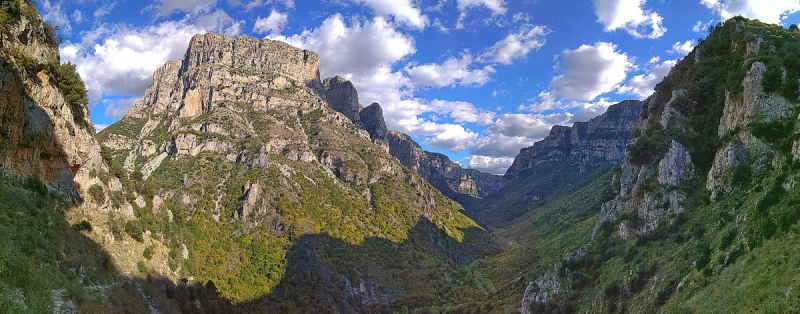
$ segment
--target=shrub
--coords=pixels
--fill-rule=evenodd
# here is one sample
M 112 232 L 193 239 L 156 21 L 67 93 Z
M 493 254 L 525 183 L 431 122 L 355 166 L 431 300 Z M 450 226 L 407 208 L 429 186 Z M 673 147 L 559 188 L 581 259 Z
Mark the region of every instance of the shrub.
M 148 268 L 144 262 L 142 261 L 138 261 L 136 265 L 137 265 L 137 268 L 141 274 L 147 274 L 148 272 Z
M 73 228 L 77 231 L 85 231 L 91 233 L 93 229 L 92 224 L 85 220 L 80 221 L 82 222 L 73 225 Z
M 145 248 L 143 252 L 143 258 L 144 256 L 147 260 L 151 260 L 154 254 L 154 251 L 153 246 L 149 246 Z
M 125 232 L 134 239 L 139 242 L 144 242 L 143 231 L 144 233 L 144 228 L 140 220 L 131 220 L 125 223 L 124 228 Z
M 98 202 L 103 202 L 105 199 L 105 195 L 102 187 L 96 184 L 88 188 L 87 192 L 92 198 L 94 200 Z

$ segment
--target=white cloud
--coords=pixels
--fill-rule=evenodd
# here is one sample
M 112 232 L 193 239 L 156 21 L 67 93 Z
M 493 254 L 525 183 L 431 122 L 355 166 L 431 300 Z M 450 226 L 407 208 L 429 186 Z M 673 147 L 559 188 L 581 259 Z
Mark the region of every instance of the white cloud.
M 253 27 L 253 32 L 264 34 L 272 33 L 273 34 L 280 34 L 281 32 L 288 22 L 288 13 L 282 13 L 277 11 L 273 9 L 267 18 L 258 18 Z
M 530 21 L 532 18 L 533 17 L 529 14 L 523 12 L 519 12 L 513 15 L 513 22 L 515 23 L 526 22 L 524 23 L 530 22 Z
M 432 147 L 440 149 L 448 150 L 452 152 L 458 152 L 464 150 L 471 141 L 475 140 L 479 135 L 457 124 L 440 124 L 432 122 L 426 122 L 421 125 L 417 131 L 426 134 L 435 134 L 434 136 L 426 139 L 424 143 Z
M 644 99 L 650 96 L 654 91 L 655 86 L 662 81 L 665 76 L 668 75 L 673 66 L 677 64 L 677 60 L 667 60 L 652 67 L 647 74 L 637 75 L 631 78 L 626 85 L 619 88 L 618 93 L 633 95 L 641 99 Z
M 70 20 L 61 8 L 62 2 L 59 2 L 55 4 L 51 3 L 49 0 L 45 0 L 42 4 L 42 6 L 44 13 L 42 17 L 44 20 L 52 24 L 60 26 L 65 32 L 71 32 L 71 27 Z
M 572 124 L 575 122 L 585 122 L 606 112 L 609 106 L 615 104 L 604 98 L 602 98 L 595 102 L 578 104 L 577 105 L 577 109 L 571 116 L 567 124 Z
M 82 43 L 73 43 L 62 46 L 60 50 L 63 61 L 70 61 L 77 64 L 79 73 L 84 80 L 89 91 L 90 104 L 94 106 L 104 95 L 124 95 L 136 97 L 143 95 L 145 88 L 152 83 L 152 74 L 167 61 L 181 59 L 193 35 L 209 31 L 224 32 L 236 31 L 240 22 L 229 19 L 228 24 L 220 23 L 220 18 L 228 16 L 223 12 L 218 11 L 210 14 L 216 18 L 205 21 L 202 16 L 193 21 L 188 20 L 164 22 L 159 24 L 142 28 L 133 28 L 122 25 L 115 25 L 113 29 L 102 26 L 84 35 Z
M 199 16 L 195 21 L 194 25 L 202 29 L 206 30 L 219 32 L 233 36 L 240 34 L 244 21 L 238 21 L 229 16 L 223 9 L 218 9 L 211 13 Z
M 352 0 L 355 2 L 369 6 L 374 11 L 376 15 L 383 16 L 389 16 L 393 17 L 395 21 L 407 26 L 417 29 L 422 30 L 428 25 L 429 21 L 428 17 L 422 14 L 420 9 L 414 5 L 411 0 Z
M 592 45 L 583 45 L 574 50 L 565 50 L 560 56 L 561 62 L 554 67 L 564 73 L 555 77 L 552 82 L 553 96 L 572 99 L 591 100 L 604 93 L 614 90 L 627 77 L 627 72 L 635 67 L 627 55 L 616 50 L 616 45 L 605 42 L 599 42 Z
M 495 115 L 493 112 L 488 111 L 475 107 L 472 103 L 461 101 L 450 101 L 435 99 L 434 98 L 427 107 L 428 111 L 444 114 L 455 121 L 455 123 L 461 123 L 465 122 L 472 123 L 477 123 L 483 125 L 487 125 L 492 123 Z
M 294 0 L 253 0 L 245 5 L 245 9 L 249 11 L 263 6 L 270 3 L 277 2 L 283 3 L 286 8 L 294 8 Z M 243 3 L 239 0 L 228 0 L 228 3 L 232 6 L 237 6 Z
M 99 132 L 108 127 L 110 125 L 106 124 L 98 124 L 96 123 L 95 122 L 94 127 L 97 132 Z
M 504 14 L 507 10 L 505 0 L 457 0 L 457 6 L 459 10 L 464 11 L 469 8 L 475 6 L 484 6 L 489 9 L 495 14 Z
M 626 31 L 635 38 L 657 38 L 663 36 L 667 29 L 662 25 L 663 17 L 657 13 L 642 9 L 646 0 L 593 0 L 594 8 L 599 22 L 603 24 L 606 31 L 613 31 L 619 29 Z
M 493 134 L 500 134 L 513 137 L 525 137 L 531 139 L 539 139 L 543 138 L 548 134 L 553 125 L 558 124 L 562 124 L 568 122 L 570 117 L 568 114 L 558 114 L 550 115 L 534 114 L 512 113 L 507 113 L 502 115 L 491 125 L 490 129 Z
M 514 157 L 492 157 L 486 156 L 474 155 L 470 157 L 467 164 L 469 168 L 488 173 L 501 175 L 504 174 L 514 161 Z
M 413 38 L 397 31 L 383 18 L 379 17 L 363 23 L 353 18 L 348 26 L 341 15 L 337 14 L 326 19 L 321 26 L 313 30 L 307 30 L 299 34 L 288 37 L 282 36 L 270 36 L 271 38 L 285 41 L 295 46 L 314 51 L 318 53 L 323 61 L 321 65 L 321 73 L 323 77 L 338 75 L 352 79 L 357 83 L 361 81 L 366 82 L 383 68 L 389 68 L 397 62 L 416 52 Z M 356 84 L 359 89 L 367 84 Z
M 521 148 L 532 146 L 537 141 L 542 139 L 532 139 L 522 136 L 507 136 L 500 134 L 493 134 L 476 139 L 468 151 L 473 155 L 496 157 L 508 157 L 512 158 L 518 154 Z
M 677 54 L 685 56 L 690 53 L 694 48 L 696 44 L 694 40 L 688 40 L 683 43 L 677 41 L 674 45 L 673 43 L 672 49 L 667 52 Z
M 425 64 L 419 65 L 412 63 L 406 66 L 404 70 L 409 76 L 412 83 L 418 86 L 429 86 L 438 88 L 459 85 L 465 86 L 472 85 L 481 86 L 490 80 L 490 74 L 495 72 L 494 68 L 490 66 L 485 66 L 482 68 L 470 69 L 474 60 L 471 55 L 465 54 L 461 58 L 451 57 L 441 64 Z
M 168 15 L 176 11 L 181 11 L 189 13 L 197 13 L 205 11 L 209 9 L 217 3 L 217 0 L 156 0 L 160 3 L 158 16 L 163 16 Z
M 537 50 L 543 46 L 546 41 L 544 37 L 549 33 L 548 29 L 543 26 L 534 26 L 532 27 L 524 27 L 519 32 L 510 34 L 503 39 L 496 43 L 483 54 L 484 57 L 489 58 L 498 63 L 507 65 L 512 63 L 513 60 L 526 57 L 529 52 L 533 50 Z
M 777 24 L 781 24 L 787 16 L 800 10 L 800 2 L 796 0 L 701 0 L 700 3 L 712 10 L 724 20 L 739 15 L 752 19 L 757 19 L 763 22 Z

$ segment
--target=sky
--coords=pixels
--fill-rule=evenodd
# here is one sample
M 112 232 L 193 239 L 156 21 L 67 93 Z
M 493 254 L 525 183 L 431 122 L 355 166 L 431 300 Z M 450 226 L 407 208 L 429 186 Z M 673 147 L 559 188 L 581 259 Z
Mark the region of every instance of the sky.
M 353 81 L 363 106 L 378 102 L 382 106 L 388 127 L 409 134 L 427 150 L 443 153 L 466 167 L 502 175 L 520 150 L 545 137 L 553 125 L 570 125 L 602 114 L 608 106 L 626 99 L 645 99 L 678 60 L 691 51 L 697 41 L 708 35 L 708 27 L 737 15 L 781 25 L 800 24 L 800 0 L 346 0 L 39 0 L 36 5 L 47 22 L 59 26 L 64 39 L 60 47 L 62 61 L 75 63 L 89 91 L 91 117 L 99 130 L 119 120 L 152 82 L 154 71 L 168 61 L 181 59 L 193 34 L 209 32 L 276 39 L 320 54 L 322 78 L 338 75 Z

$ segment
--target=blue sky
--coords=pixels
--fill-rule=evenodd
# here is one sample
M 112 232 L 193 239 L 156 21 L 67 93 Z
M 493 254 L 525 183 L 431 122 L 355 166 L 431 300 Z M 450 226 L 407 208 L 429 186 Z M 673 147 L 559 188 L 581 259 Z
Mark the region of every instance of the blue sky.
M 63 62 L 75 62 L 89 89 L 91 118 L 101 128 L 118 120 L 152 82 L 152 73 L 167 61 L 181 59 L 193 34 L 211 32 L 277 39 L 320 53 L 322 78 L 339 75 L 355 82 L 362 104 L 381 103 L 389 127 L 412 135 L 425 149 L 443 153 L 465 166 L 494 173 L 503 173 L 518 152 L 547 135 L 552 125 L 570 125 L 576 121 L 585 121 L 604 112 L 608 105 L 627 99 L 645 99 L 678 58 L 689 52 L 700 37 L 706 37 L 708 27 L 737 14 L 785 26 L 800 23 L 800 0 L 442 0 L 154 0 L 39 0 L 37 6 L 47 21 L 60 27 L 65 40 L 60 48 Z

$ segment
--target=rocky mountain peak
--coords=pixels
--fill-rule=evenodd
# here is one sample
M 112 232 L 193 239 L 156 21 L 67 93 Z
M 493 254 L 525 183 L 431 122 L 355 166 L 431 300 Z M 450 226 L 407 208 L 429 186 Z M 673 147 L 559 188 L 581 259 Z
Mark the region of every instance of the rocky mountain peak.
M 381 107 L 378 103 L 372 103 L 372 104 L 363 109 L 359 113 L 360 119 L 365 129 L 370 135 L 373 141 L 379 145 L 384 146 L 388 149 L 388 130 L 383 115 L 383 111 Z
M 326 78 L 323 83 L 324 94 L 329 106 L 333 109 L 345 115 L 357 126 L 363 126 L 360 117 L 359 113 L 362 108 L 359 102 L 357 90 L 351 82 L 339 76 L 328 78 Z

